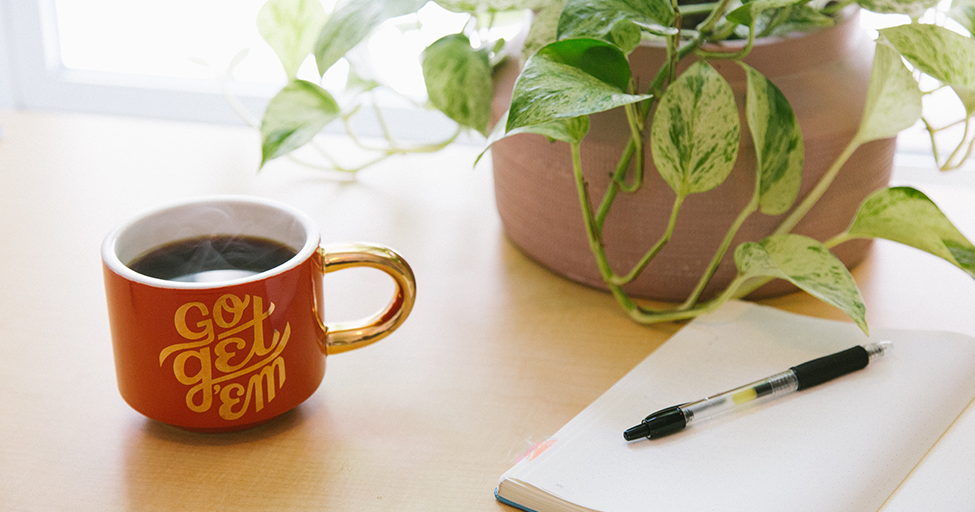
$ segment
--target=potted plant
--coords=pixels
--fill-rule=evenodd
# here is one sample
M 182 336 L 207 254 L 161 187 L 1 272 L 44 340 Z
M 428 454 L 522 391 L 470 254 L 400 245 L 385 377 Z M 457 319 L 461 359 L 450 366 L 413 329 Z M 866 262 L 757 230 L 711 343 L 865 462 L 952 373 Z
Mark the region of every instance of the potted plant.
M 803 185 L 808 137 L 791 99 L 750 59 L 774 44 L 800 43 L 837 26 L 849 27 L 853 2 L 823 3 L 806 0 L 731 0 L 685 5 L 665 0 L 437 1 L 448 9 L 465 10 L 478 20 L 504 8 L 529 8 L 535 13 L 508 103 L 504 100 L 487 143 L 499 149 L 526 133 L 543 136 L 567 156 L 563 169 L 536 169 L 542 183 L 520 203 L 564 204 L 543 194 L 570 182 L 576 215 L 572 221 L 560 213 L 554 217 L 578 226 L 598 277 L 634 320 L 646 323 L 689 318 L 715 309 L 727 300 L 745 296 L 774 279 L 781 279 L 843 310 L 866 332 L 862 297 L 846 266 L 830 251 L 851 240 L 891 239 L 940 256 L 975 277 L 975 248 L 925 195 L 913 188 L 884 188 L 895 135 L 922 118 L 922 97 L 935 90 L 950 89 L 962 103 L 958 124 L 966 129 L 944 166 L 957 165 L 973 144 L 966 128 L 975 108 L 975 45 L 968 5 L 956 5 L 949 13 L 969 34 L 917 20 L 934 5 L 930 0 L 860 1 L 860 7 L 878 12 L 906 15 L 907 23 L 881 30 L 869 61 L 844 68 L 862 71 L 866 79 L 854 125 L 832 160 Z M 313 1 L 271 0 L 276 16 L 272 31 L 289 44 L 272 43 L 288 70 L 312 52 L 322 74 L 383 20 L 417 10 L 426 2 L 395 0 L 345 3 L 326 22 Z M 431 44 L 423 54 L 423 69 L 431 104 L 462 125 L 487 135 L 494 85 L 492 69 L 504 60 L 501 45 L 488 41 L 475 48 L 467 34 L 450 34 Z M 639 304 L 629 288 L 653 263 L 683 231 L 695 231 L 680 220 L 684 206 L 718 192 L 731 193 L 736 209 L 727 223 L 705 216 L 702 221 L 718 234 L 685 298 L 659 308 Z M 292 80 L 270 103 L 261 124 L 264 163 L 304 145 L 340 112 L 334 98 L 316 84 L 299 80 Z M 869 185 L 840 226 L 815 238 L 795 232 L 817 204 L 848 175 L 859 172 L 847 165 L 860 148 L 873 146 L 882 160 L 880 182 Z M 642 255 L 622 269 L 613 260 L 608 235 L 635 239 Z M 602 139 L 608 132 L 618 139 L 616 149 L 590 146 L 609 171 L 587 172 L 584 140 Z M 651 186 L 665 198 L 649 200 L 664 211 L 663 222 L 649 220 L 642 210 L 620 205 L 628 198 L 647 198 Z M 495 175 L 503 221 L 508 232 L 523 212 L 504 212 L 506 187 L 496 161 Z M 762 218 L 769 231 L 751 239 L 738 236 L 753 218 Z M 791 50 L 795 59 L 822 52 L 823 38 L 805 49 Z M 940 128 L 925 120 L 934 142 Z M 818 104 L 819 110 L 837 109 L 836 101 Z M 700 201 L 705 213 L 714 203 L 708 199 Z M 292 58 L 279 48 L 297 47 Z M 712 281 L 723 271 L 727 274 L 716 287 Z M 610 223 L 622 219 L 624 228 L 613 228 Z M 837 111 L 846 115 L 852 108 L 840 105 Z M 640 56 L 649 47 L 653 56 Z

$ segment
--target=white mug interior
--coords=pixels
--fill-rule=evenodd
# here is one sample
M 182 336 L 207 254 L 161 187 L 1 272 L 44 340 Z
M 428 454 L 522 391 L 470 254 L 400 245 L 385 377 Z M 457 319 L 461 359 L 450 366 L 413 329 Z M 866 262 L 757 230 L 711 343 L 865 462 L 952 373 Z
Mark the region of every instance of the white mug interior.
M 168 205 L 145 212 L 119 227 L 107 236 L 102 245 L 102 259 L 110 270 L 127 279 L 159 287 L 192 289 L 231 285 L 258 280 L 290 269 L 302 262 L 319 247 L 319 234 L 315 223 L 305 214 L 281 203 L 259 198 L 242 196 L 219 196 L 201 198 Z M 173 242 L 213 235 L 220 236 L 247 236 L 272 240 L 288 246 L 298 254 L 287 262 L 267 271 L 243 278 L 207 283 L 174 281 L 155 278 L 136 272 L 127 266 L 138 258 L 154 249 Z

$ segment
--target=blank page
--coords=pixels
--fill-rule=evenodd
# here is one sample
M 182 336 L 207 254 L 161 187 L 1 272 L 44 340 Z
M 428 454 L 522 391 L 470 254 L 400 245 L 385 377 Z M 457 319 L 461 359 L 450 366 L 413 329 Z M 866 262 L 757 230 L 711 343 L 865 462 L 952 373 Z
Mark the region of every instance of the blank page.
M 534 487 L 589 510 L 646 512 L 652 510 L 725 511 L 851 511 L 878 510 L 975 396 L 975 340 L 959 334 L 875 329 L 869 339 L 854 324 L 811 318 L 745 302 L 731 302 L 717 312 L 692 321 L 552 437 L 550 448 L 531 460 L 522 461 L 502 477 L 501 492 Z M 893 350 L 861 370 L 810 389 L 693 424 L 678 434 L 658 440 L 624 441 L 621 433 L 658 409 L 703 398 L 768 376 L 804 362 L 849 348 L 883 340 L 893 340 Z M 612 339 L 606 339 L 605 350 L 612 350 Z

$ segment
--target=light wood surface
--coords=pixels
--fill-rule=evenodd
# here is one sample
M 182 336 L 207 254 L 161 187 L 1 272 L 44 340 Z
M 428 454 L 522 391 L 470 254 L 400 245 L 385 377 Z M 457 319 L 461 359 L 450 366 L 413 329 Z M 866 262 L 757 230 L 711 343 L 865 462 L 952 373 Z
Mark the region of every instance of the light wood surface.
M 258 135 L 250 129 L 73 114 L 0 112 L 0 510 L 510 510 L 493 499 L 497 479 L 533 443 L 546 439 L 676 331 L 681 325 L 640 326 L 628 321 L 608 294 L 568 282 L 531 262 L 506 241 L 494 207 L 489 162 L 471 168 L 479 147 L 458 145 L 436 155 L 393 160 L 361 174 L 356 184 L 324 181 L 319 173 L 282 161 L 257 174 Z M 123 402 L 116 387 L 99 257 L 100 240 L 114 226 L 143 209 L 177 199 L 212 193 L 252 194 L 280 200 L 306 211 L 320 223 L 325 242 L 359 240 L 386 244 L 400 251 L 413 267 L 419 284 L 415 310 L 401 329 L 376 345 L 329 357 L 324 384 L 306 403 L 270 424 L 240 433 L 213 435 L 187 433 L 144 418 Z M 881 241 L 855 273 L 864 294 L 871 326 L 952 330 L 975 336 L 975 282 L 950 265 L 914 250 Z M 353 270 L 326 277 L 328 319 L 361 317 L 384 304 L 393 285 L 377 272 Z M 975 238 L 975 207 L 972 190 L 925 188 L 969 238 Z M 814 316 L 843 319 L 843 314 L 800 293 L 764 302 Z

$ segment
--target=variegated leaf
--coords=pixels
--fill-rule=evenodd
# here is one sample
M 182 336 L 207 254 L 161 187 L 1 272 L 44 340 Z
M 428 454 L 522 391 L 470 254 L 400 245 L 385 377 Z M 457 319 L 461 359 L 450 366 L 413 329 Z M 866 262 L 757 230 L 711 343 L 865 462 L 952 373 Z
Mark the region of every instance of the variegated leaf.
M 756 70 L 742 63 L 747 79 L 746 119 L 754 142 L 757 159 L 761 212 L 771 215 L 782 214 L 790 208 L 798 195 L 804 158 L 804 146 L 800 126 L 788 101 L 778 88 Z
M 257 17 L 257 27 L 261 36 L 275 52 L 284 68 L 289 80 L 295 79 L 298 69 L 307 56 L 313 51 L 318 36 L 328 17 L 319 0 L 270 0 L 260 10 Z
M 490 118 L 493 89 L 492 72 L 487 51 L 474 49 L 466 35 L 460 34 L 452 34 L 439 39 L 426 48 L 421 57 L 422 71 L 430 102 L 447 116 L 461 125 L 473 128 L 486 136 Z
M 971 34 L 975 34 L 975 0 L 953 0 L 948 15 L 957 22 Z
M 959 96 L 969 113 L 975 111 L 975 39 L 964 36 L 946 28 L 934 25 L 913 23 L 880 30 L 880 32 L 911 65 L 945 84 L 950 85 Z
M 895 50 L 886 44 L 877 44 L 864 112 L 856 138 L 861 143 L 896 136 L 900 131 L 913 125 L 921 117 L 921 92 L 916 81 Z
M 270 100 L 264 114 L 260 129 L 262 140 L 262 167 L 267 161 L 284 155 L 306 144 L 340 113 L 339 107 L 330 94 L 318 85 L 308 81 L 296 80 L 286 86 Z
M 474 164 L 476 165 L 491 146 L 496 142 L 507 137 L 520 134 L 531 133 L 542 135 L 552 141 L 561 141 L 569 143 L 580 143 L 589 130 L 590 121 L 588 116 L 583 116 L 555 121 L 548 123 L 517 128 L 508 132 L 505 129 L 509 112 L 505 112 L 495 125 L 489 136 L 484 149 L 477 157 Z
M 627 52 L 631 51 L 639 41 L 639 29 L 635 33 L 637 38 L 633 39 L 634 32 L 630 29 L 634 27 L 660 35 L 676 33 L 676 29 L 670 27 L 675 18 L 675 12 L 669 0 L 568 0 L 562 12 L 558 27 L 558 39 L 576 38 L 583 37 L 602 39 L 615 44 Z M 629 28 L 616 28 L 621 25 Z
M 654 114 L 651 129 L 651 145 L 653 162 L 663 178 L 679 196 L 708 191 L 722 183 L 731 171 L 737 158 L 740 133 L 739 117 L 730 84 L 707 62 L 699 61 L 682 74 L 666 89 Z
M 368 0 L 364 1 L 347 1 L 334 12 L 320 32 L 314 48 L 319 73 L 323 75 L 336 62 L 386 20 L 414 12 L 427 3 L 427 0 Z
M 821 243 L 811 238 L 794 234 L 772 235 L 760 242 L 746 242 L 736 249 L 735 260 L 740 276 L 747 278 L 770 277 L 785 279 L 815 297 L 844 311 L 867 334 L 868 329 L 865 319 L 865 306 L 858 286 L 845 266 Z
M 923 193 L 910 187 L 897 187 L 878 190 L 869 196 L 860 208 L 848 232 L 852 236 L 862 238 L 883 238 L 911 246 L 945 259 L 975 278 L 975 247 L 947 218 L 934 203 Z
M 883 14 L 906 14 L 912 18 L 917 19 L 929 9 L 937 4 L 939 0 L 859 0 L 858 2 L 861 7 L 870 11 Z
M 559 2 L 561 0 L 435 0 L 435 2 L 445 9 L 455 12 L 463 12 L 475 14 L 525 9 L 536 11 L 546 8 L 551 5 Z
M 570 39 L 549 44 L 528 59 L 514 86 L 506 131 L 568 119 L 603 111 L 651 98 L 646 95 L 633 95 L 625 93 L 630 79 L 630 69 L 625 54 L 618 48 L 606 42 L 594 39 Z
M 768 10 L 791 6 L 797 4 L 802 3 L 802 0 L 757 0 L 743 4 L 726 15 L 728 20 L 745 25 L 749 25 L 757 19 L 761 13 Z
M 542 9 L 536 11 L 531 21 L 530 27 L 522 51 L 522 55 L 529 57 L 533 55 L 541 48 L 555 41 L 557 36 L 558 21 L 562 10 L 562 2 L 558 1 L 551 4 Z

